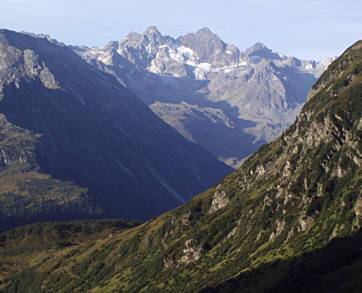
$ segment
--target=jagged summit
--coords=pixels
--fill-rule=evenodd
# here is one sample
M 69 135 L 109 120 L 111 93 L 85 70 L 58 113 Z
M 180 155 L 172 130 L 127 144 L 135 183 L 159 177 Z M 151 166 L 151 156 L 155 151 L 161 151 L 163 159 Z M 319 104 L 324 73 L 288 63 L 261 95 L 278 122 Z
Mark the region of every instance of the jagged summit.
M 245 54 L 249 54 L 253 52 L 264 51 L 271 51 L 264 43 L 258 42 L 256 43 L 250 47 L 246 49 Z
M 161 34 L 157 28 L 156 26 L 149 26 L 144 33 L 144 34 L 148 34 L 150 35 L 155 34 L 161 36 Z
M 203 28 L 195 33 L 190 33 L 180 37 L 178 39 L 183 45 L 194 50 L 197 54 L 201 63 L 206 62 L 213 63 L 219 59 L 221 59 L 225 50 L 227 45 L 215 34 L 208 28 Z
M 277 53 L 270 49 L 264 44 L 260 42 L 258 42 L 256 43 L 245 51 L 245 55 L 249 57 L 255 57 L 255 56 L 266 59 L 269 59 L 274 60 L 272 59 L 278 60 L 282 59 L 280 54 Z
M 261 42 L 259 42 L 255 43 L 253 46 L 249 47 L 257 50 L 260 49 L 269 49 L 265 44 Z
M 146 37 L 150 39 L 151 41 L 152 39 L 155 40 L 155 39 L 159 40 L 166 36 L 164 36 L 161 34 L 156 26 L 150 26 L 142 33 L 138 33 L 133 31 L 129 32 L 124 40 L 128 40 L 126 39 L 133 40 L 138 40 L 142 39 L 142 40 Z M 120 41 L 122 41 L 121 39 Z
M 202 28 L 198 30 L 197 30 L 196 34 L 206 34 L 215 35 L 209 27 L 204 27 Z

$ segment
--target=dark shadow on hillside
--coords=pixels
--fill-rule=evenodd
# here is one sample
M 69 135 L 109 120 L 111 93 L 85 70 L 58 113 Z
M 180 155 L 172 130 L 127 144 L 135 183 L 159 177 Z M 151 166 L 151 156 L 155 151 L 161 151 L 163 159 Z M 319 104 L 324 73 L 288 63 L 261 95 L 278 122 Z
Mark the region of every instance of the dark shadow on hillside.
M 326 246 L 313 252 L 307 253 L 299 257 L 267 264 L 257 269 L 243 273 L 237 277 L 226 281 L 213 288 L 207 288 L 200 292 L 205 293 L 223 292 L 278 293 L 302 293 L 306 292 L 310 293 L 353 292 L 362 292 L 362 230 L 352 236 L 344 238 L 334 239 Z

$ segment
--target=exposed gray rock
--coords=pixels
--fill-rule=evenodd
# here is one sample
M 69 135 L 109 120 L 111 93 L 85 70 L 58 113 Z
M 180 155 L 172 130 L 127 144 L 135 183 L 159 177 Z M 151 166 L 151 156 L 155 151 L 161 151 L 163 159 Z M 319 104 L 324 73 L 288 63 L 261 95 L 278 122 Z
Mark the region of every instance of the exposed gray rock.
M 225 207 L 229 202 L 230 201 L 225 191 L 220 188 L 223 188 L 219 184 L 214 194 L 211 206 L 208 213 L 211 214 Z
M 299 225 L 298 230 L 301 231 L 305 231 L 312 225 L 314 221 L 313 217 L 309 216 L 303 216 L 303 215 L 299 218 L 298 223 Z
M 182 252 L 183 254 L 179 260 L 178 262 L 181 264 L 188 264 L 196 261 L 199 260 L 202 254 L 202 249 L 199 243 L 193 239 L 189 239 L 185 241 L 185 247 Z
M 281 234 L 284 230 L 286 225 L 286 223 L 283 219 L 282 221 L 278 219 L 276 221 L 276 226 L 277 224 L 276 230 L 270 235 L 269 240 L 272 240 L 276 238 L 281 235 Z
M 333 240 L 332 239 L 337 237 L 340 231 L 344 229 L 345 225 L 344 224 L 340 225 L 337 224 L 334 228 L 329 238 L 329 240 Z
M 360 196 L 356 203 L 355 208 L 355 212 L 356 216 L 360 217 L 361 215 L 362 217 L 362 196 Z
M 54 75 L 53 75 L 45 64 L 44 62 L 40 62 L 38 57 L 34 51 L 27 49 L 25 49 L 23 55 L 24 53 L 24 67 L 26 72 L 28 76 L 32 78 L 39 77 L 40 80 L 44 86 L 45 87 L 51 89 L 58 89 L 60 88 L 59 84 L 55 81 Z
M 238 48 L 232 45 L 229 45 L 225 43 L 207 27 L 201 29 L 195 33 L 190 33 L 184 36 L 179 37 L 178 39 L 186 48 L 190 48 L 196 53 L 197 57 L 197 61 L 200 63 L 209 63 L 217 65 L 225 65 L 236 64 L 239 60 L 240 56 L 240 52 Z

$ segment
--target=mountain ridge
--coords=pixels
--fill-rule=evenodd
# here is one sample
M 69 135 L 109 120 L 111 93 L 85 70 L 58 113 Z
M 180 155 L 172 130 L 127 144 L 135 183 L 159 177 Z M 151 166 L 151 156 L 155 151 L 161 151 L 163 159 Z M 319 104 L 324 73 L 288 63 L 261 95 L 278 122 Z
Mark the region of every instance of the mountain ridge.
M 147 30 L 142 34 L 133 33 L 120 41 L 111 43 L 104 47 L 87 48 L 73 47 L 74 50 L 88 62 L 98 68 L 115 76 L 119 82 L 137 94 L 161 118 L 192 142 L 199 144 L 223 161 L 234 160 L 240 161 L 257 149 L 260 145 L 277 137 L 281 131 L 291 124 L 302 107 L 309 89 L 331 61 L 320 62 L 300 60 L 277 53 L 258 43 L 243 52 L 235 46 L 224 42 L 209 29 L 202 29 L 195 33 L 191 33 L 176 39 L 161 34 L 155 27 L 151 27 L 152 34 Z M 184 102 L 205 112 L 209 108 L 213 108 L 234 123 L 232 128 L 221 121 L 215 123 L 212 119 L 204 118 L 200 121 L 200 115 L 189 116 L 190 109 L 181 104 Z M 173 110 L 180 112 L 180 108 L 185 108 L 185 112 L 176 119 Z M 235 145 L 240 145 L 239 150 L 235 150 Z M 165 111 L 166 106 L 170 111 Z

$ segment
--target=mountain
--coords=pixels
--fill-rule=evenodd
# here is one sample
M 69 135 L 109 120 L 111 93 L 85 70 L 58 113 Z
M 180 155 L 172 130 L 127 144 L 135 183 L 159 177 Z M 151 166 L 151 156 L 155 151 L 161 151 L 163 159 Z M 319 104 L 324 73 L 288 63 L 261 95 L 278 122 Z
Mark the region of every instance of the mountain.
M 259 146 L 274 139 L 288 126 L 293 123 L 303 104 L 309 90 L 329 64 L 331 59 L 321 62 L 300 60 L 294 57 L 288 57 L 273 51 L 259 42 L 242 53 L 235 45 L 227 44 L 209 29 L 205 28 L 175 39 L 161 34 L 156 27 L 150 27 L 142 34 L 131 32 L 123 40 L 111 42 L 103 47 L 72 47 L 76 52 L 92 65 L 116 77 L 120 83 L 134 92 L 161 118 L 189 140 L 200 145 L 231 166 L 237 167 L 243 159 L 256 151 Z
M 27 223 L 33 218 L 37 220 L 62 218 L 97 217 L 126 217 L 132 219 L 147 219 L 183 203 L 231 172 L 231 168 L 221 163 L 212 155 L 198 146 L 186 140 L 158 117 L 140 100 L 111 76 L 92 67 L 66 46 L 45 37 L 0 30 L 0 153 L 0 206 L 1 230 L 6 228 L 5 219 Z
M 80 224 L 55 225 L 43 224 L 17 228 L 0 236 L 0 254 L 2 261 L 0 290 L 6 292 L 168 292 L 360 292 L 362 288 L 361 228 L 362 220 L 362 196 L 361 192 L 362 172 L 361 140 L 362 130 L 362 40 L 348 49 L 330 65 L 310 91 L 308 99 L 296 121 L 276 140 L 263 146 L 245 161 L 239 169 L 223 179 L 220 183 L 191 199 L 188 203 L 149 221 L 132 228 L 132 223 L 126 226 L 126 230 L 117 231 L 112 223 L 92 223 L 88 239 L 84 239 L 85 228 L 77 228 Z M 53 229 L 56 236 L 53 241 L 43 240 L 49 229 Z M 102 224 L 110 234 L 101 236 L 97 231 L 102 230 Z

